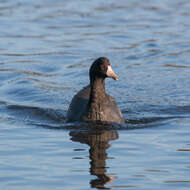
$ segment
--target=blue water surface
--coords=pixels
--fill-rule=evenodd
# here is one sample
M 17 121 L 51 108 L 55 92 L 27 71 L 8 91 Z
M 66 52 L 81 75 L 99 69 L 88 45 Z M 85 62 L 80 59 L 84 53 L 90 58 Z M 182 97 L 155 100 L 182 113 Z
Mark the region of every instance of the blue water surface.
M 0 189 L 7 190 L 49 190 L 53 189 L 60 190 L 119 189 L 154 190 L 190 190 L 190 184 L 190 91 L 190 61 L 190 2 L 186 0 L 162 0 L 158 1 L 150 0 L 120 0 L 116 1 L 84 0 L 69 1 L 63 0 L 40 0 L 36 1 L 18 0 L 0 0 L 0 7 L 0 148 Z M 74 94 L 89 83 L 88 72 L 91 63 L 101 55 L 109 58 L 113 68 L 119 77 L 119 82 L 106 78 L 106 91 L 115 98 L 126 120 L 126 125 L 114 125 L 98 127 L 81 123 L 65 123 L 67 109 Z

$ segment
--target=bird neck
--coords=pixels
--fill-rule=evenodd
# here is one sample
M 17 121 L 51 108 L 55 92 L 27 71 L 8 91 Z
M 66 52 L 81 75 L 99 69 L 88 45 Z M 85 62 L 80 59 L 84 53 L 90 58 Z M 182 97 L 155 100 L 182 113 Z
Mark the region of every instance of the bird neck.
M 103 78 L 96 77 L 95 79 L 94 77 L 94 81 L 93 79 L 90 84 L 91 88 L 90 97 L 89 102 L 93 103 L 98 102 L 102 102 L 102 100 L 106 97 L 105 90 L 105 79 Z
M 90 85 L 91 89 L 90 94 L 88 105 L 87 112 L 87 120 L 96 120 L 100 121 L 104 119 L 103 118 L 102 112 L 103 114 L 102 106 L 105 102 L 106 100 L 105 87 L 105 83 L 104 78 L 99 78 L 97 77 L 90 81 Z

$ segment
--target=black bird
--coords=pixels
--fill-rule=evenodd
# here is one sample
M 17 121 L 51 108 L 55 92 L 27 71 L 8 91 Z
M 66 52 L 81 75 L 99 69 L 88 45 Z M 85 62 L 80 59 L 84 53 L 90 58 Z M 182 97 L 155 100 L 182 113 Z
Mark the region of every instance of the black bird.
M 86 86 L 75 95 L 72 100 L 67 113 L 67 121 L 69 122 L 80 121 L 92 122 L 115 123 L 125 123 L 125 122 L 124 118 L 113 97 L 105 93 L 105 78 L 108 77 L 115 79 L 113 80 L 118 80 L 117 76 L 112 69 L 110 63 L 108 59 L 104 57 L 100 57 L 93 62 L 89 71 L 90 83 L 90 85 Z

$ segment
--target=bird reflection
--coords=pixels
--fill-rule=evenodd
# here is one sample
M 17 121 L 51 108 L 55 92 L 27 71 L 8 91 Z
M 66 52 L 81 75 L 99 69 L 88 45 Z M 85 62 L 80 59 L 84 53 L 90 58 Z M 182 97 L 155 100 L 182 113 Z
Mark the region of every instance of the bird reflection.
M 90 164 L 90 174 L 93 175 L 97 176 L 97 178 L 90 181 L 91 187 L 97 188 L 100 189 L 105 189 L 107 188 L 103 186 L 116 178 L 114 176 L 110 176 L 106 174 L 106 160 L 108 156 L 106 152 L 106 149 L 110 148 L 109 141 L 114 140 L 118 138 L 118 134 L 116 131 L 103 129 L 99 129 L 95 128 L 97 129 L 93 129 L 86 131 L 72 131 L 70 132 L 71 140 L 74 141 L 87 144 L 90 146 L 89 152 Z

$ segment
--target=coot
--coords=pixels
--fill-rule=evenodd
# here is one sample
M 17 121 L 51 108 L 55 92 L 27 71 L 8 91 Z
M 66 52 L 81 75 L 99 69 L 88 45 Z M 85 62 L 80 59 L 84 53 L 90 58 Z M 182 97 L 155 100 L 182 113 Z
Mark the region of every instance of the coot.
M 125 123 L 125 122 L 124 118 L 113 97 L 105 93 L 105 78 L 108 77 L 115 79 L 113 80 L 118 80 L 117 76 L 112 69 L 110 63 L 108 59 L 104 57 L 100 57 L 94 61 L 89 70 L 90 84 L 78 92 L 73 98 L 69 107 L 67 114 L 67 121 L 69 122 L 80 121 L 92 122 L 115 123 Z

